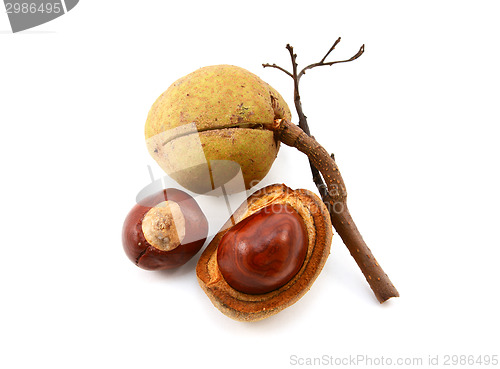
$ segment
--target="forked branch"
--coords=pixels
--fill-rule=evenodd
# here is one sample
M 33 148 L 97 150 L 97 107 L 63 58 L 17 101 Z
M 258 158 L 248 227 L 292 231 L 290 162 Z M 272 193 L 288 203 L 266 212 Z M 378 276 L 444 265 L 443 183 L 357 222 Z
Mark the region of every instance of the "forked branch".
M 340 63 L 349 62 L 355 60 L 361 56 L 364 52 L 364 44 L 362 45 L 356 54 L 355 54 L 350 58 L 345 60 L 341 60 L 329 62 L 325 62 L 325 60 L 328 56 L 334 49 L 336 45 L 340 42 L 341 38 L 339 37 L 327 53 L 320 62 L 314 63 L 309 65 L 302 69 L 298 76 L 297 75 L 298 81 L 304 75 L 306 70 L 312 69 L 316 67 L 323 66 L 329 66 Z
M 297 79 L 297 83 L 300 79 L 306 72 L 306 70 L 312 69 L 316 67 L 323 66 L 329 66 L 340 63 L 349 62 L 357 59 L 364 53 L 364 49 L 365 45 L 363 44 L 358 51 L 358 52 L 348 59 L 328 62 L 325 62 L 326 59 L 335 48 L 341 40 L 340 36 L 334 43 L 325 55 L 319 62 L 313 63 L 305 67 L 299 72 L 297 74 L 297 66 L 296 59 L 297 55 L 293 51 L 293 47 L 288 44 L 287 43 L 286 47 L 289 52 L 291 56 L 292 61 L 292 65 L 294 69 L 294 74 L 285 69 L 273 63 L 273 64 L 266 63 L 261 65 L 264 67 L 269 67 L 278 69 L 294 79 Z
M 280 70 L 292 78 L 294 82 L 294 101 L 299 119 L 298 127 L 284 120 L 278 120 L 274 128 L 279 134 L 280 140 L 287 145 L 295 147 L 308 156 L 312 174 L 313 180 L 319 191 L 323 201 L 329 210 L 333 226 L 339 234 L 363 273 L 378 300 L 382 303 L 390 298 L 399 296 L 398 292 L 375 258 L 363 239 L 350 214 L 346 202 L 347 194 L 342 177 L 335 162 L 333 154 L 329 155 L 326 150 L 312 138 L 307 122 L 307 118 L 303 112 L 299 91 L 299 82 L 305 71 L 316 67 L 336 64 L 355 60 L 363 54 L 365 45 L 361 46 L 358 52 L 348 59 L 330 62 L 325 61 L 341 40 L 339 37 L 320 61 L 309 65 L 298 72 L 297 56 L 289 44 L 285 46 L 290 54 L 292 65 L 292 73 L 275 64 L 263 64 L 263 67 L 270 67 Z

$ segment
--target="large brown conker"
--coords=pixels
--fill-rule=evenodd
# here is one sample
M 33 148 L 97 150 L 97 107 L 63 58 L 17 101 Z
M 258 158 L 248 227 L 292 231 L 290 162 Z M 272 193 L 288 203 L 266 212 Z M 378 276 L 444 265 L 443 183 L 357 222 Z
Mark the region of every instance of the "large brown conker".
M 170 269 L 184 264 L 194 256 L 202 247 L 208 234 L 208 223 L 206 217 L 197 203 L 190 195 L 178 189 L 171 188 L 163 190 L 144 199 L 134 206 L 125 219 L 122 231 L 122 239 L 124 250 L 129 259 L 141 268 L 149 270 Z
M 254 193 L 236 211 L 204 250 L 198 261 L 196 271 L 200 285 L 215 306 L 226 315 L 236 320 L 245 321 L 253 321 L 260 320 L 275 314 L 299 300 L 309 289 L 320 272 L 329 255 L 332 236 L 332 228 L 329 213 L 321 199 L 312 192 L 304 189 L 293 190 L 282 184 L 275 184 L 263 188 Z M 292 275 L 281 275 L 279 281 L 273 280 L 274 271 L 269 275 L 270 281 L 266 283 L 265 260 L 258 263 L 260 267 L 244 267 L 238 259 L 252 258 L 238 248 L 256 242 L 252 247 L 259 257 L 268 255 L 268 260 L 273 261 L 274 256 L 272 252 L 267 253 L 267 242 L 289 247 L 296 251 L 283 251 L 282 256 L 290 252 L 298 259 L 286 261 L 286 256 L 278 262 L 280 271 L 286 270 L 291 266 L 299 269 Z M 301 231 L 305 232 L 305 256 L 301 262 Z M 285 224 L 289 224 L 289 229 L 285 232 L 275 231 Z M 228 257 L 226 253 L 228 248 L 237 257 Z M 290 217 L 283 218 L 285 212 L 289 212 Z M 225 265 L 226 261 L 230 265 L 233 258 L 234 266 Z M 266 234 L 277 237 L 271 240 Z
M 250 294 L 261 294 L 275 290 L 284 285 L 298 272 L 306 256 L 308 240 L 305 225 L 301 218 L 291 205 L 285 203 L 268 205 L 239 222 L 224 234 L 218 247 L 217 254 L 217 261 L 220 272 L 229 285 L 238 291 Z

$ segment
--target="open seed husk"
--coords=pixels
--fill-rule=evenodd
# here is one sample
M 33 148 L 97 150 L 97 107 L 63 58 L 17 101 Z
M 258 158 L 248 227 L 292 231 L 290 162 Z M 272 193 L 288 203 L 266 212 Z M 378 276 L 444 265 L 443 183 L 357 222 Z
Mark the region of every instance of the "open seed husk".
M 275 184 L 263 188 L 252 194 L 236 211 L 217 234 L 203 252 L 197 264 L 197 277 L 200 285 L 215 306 L 223 313 L 233 319 L 240 321 L 256 321 L 264 319 L 277 313 L 297 302 L 311 287 L 313 283 L 320 273 L 329 255 L 332 238 L 332 227 L 329 213 L 321 199 L 311 191 L 303 189 L 293 190 L 282 184 Z M 307 254 L 300 270 L 290 281 L 281 287 L 268 293 L 257 295 L 243 293 L 232 288 L 224 279 L 217 265 L 217 248 L 224 234 L 235 224 L 268 205 L 281 203 L 290 205 L 296 210 L 303 220 L 307 230 L 308 242 Z

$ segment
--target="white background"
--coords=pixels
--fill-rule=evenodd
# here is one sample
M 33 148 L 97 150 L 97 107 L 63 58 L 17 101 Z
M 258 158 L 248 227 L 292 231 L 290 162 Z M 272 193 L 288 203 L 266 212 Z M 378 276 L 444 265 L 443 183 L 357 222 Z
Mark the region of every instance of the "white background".
M 500 355 L 498 284 L 499 243 L 498 146 L 500 66 L 498 6 L 497 1 L 355 1 L 347 2 L 313 1 L 95 1 L 85 0 L 62 18 L 19 34 L 11 34 L 6 14 L 0 13 L 0 114 L 1 194 L 0 339 L 0 368 L 193 368 L 216 364 L 222 368 L 292 368 L 293 357 L 304 359 L 325 356 L 368 355 L 373 358 L 430 357 L 449 355 Z M 300 67 L 319 60 L 339 35 L 343 39 L 329 60 L 349 58 L 364 42 L 367 52 L 356 62 L 311 70 L 301 80 L 303 106 L 313 134 L 330 152 L 334 152 L 348 189 L 350 210 L 369 246 L 402 295 L 380 306 L 338 235 L 334 237 L 331 255 L 320 277 L 302 300 L 274 317 L 254 324 L 234 322 L 215 309 L 199 287 L 194 272 L 197 257 L 176 271 L 148 272 L 135 267 L 124 255 L 121 244 L 121 225 L 138 192 L 149 183 L 148 164 L 158 178 L 163 174 L 148 155 L 143 138 L 143 127 L 150 105 L 174 80 L 205 65 L 234 64 L 252 71 L 279 90 L 293 108 L 291 79 L 276 69 L 263 69 L 260 64 L 271 61 L 289 69 L 288 43 L 294 45 Z M 314 189 L 305 155 L 284 146 L 265 183 L 282 182 L 294 188 Z

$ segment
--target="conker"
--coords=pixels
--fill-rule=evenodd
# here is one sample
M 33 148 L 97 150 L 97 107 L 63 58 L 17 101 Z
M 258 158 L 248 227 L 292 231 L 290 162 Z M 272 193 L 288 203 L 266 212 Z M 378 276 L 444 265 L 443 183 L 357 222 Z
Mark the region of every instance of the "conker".
M 310 288 L 322 269 L 329 255 L 332 236 L 332 227 L 328 210 L 320 198 L 311 191 L 303 189 L 293 190 L 282 184 L 275 184 L 263 188 L 252 194 L 236 211 L 204 250 L 198 261 L 196 270 L 199 284 L 216 307 L 222 312 L 233 319 L 243 321 L 254 321 L 263 319 L 275 314 L 299 300 Z
M 165 172 L 185 188 L 196 193 L 206 193 L 228 182 L 241 170 L 244 186 L 248 189 L 258 183 L 269 171 L 278 153 L 279 143 L 273 132 L 265 127 L 280 118 L 291 120 L 291 114 L 285 101 L 277 91 L 254 74 L 240 67 L 229 65 L 216 65 L 201 68 L 175 81 L 154 103 L 149 112 L 145 126 L 146 144 L 151 155 Z
M 208 222 L 197 202 L 188 194 L 178 189 L 170 188 L 163 190 L 144 199 L 134 206 L 125 219 L 122 231 L 122 241 L 125 252 L 131 261 L 141 268 L 149 270 L 169 269 L 183 265 L 199 251 L 205 242 L 208 232 Z
M 217 250 L 217 262 L 222 275 L 229 285 L 239 291 L 250 294 L 262 294 L 277 289 L 287 283 L 299 270 L 302 265 L 306 255 L 308 242 L 305 224 L 293 207 L 288 204 L 273 204 L 265 207 L 239 222 L 227 232 L 223 236 Z

